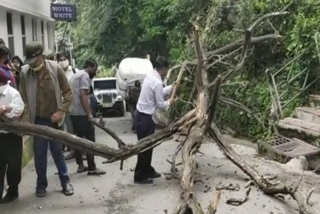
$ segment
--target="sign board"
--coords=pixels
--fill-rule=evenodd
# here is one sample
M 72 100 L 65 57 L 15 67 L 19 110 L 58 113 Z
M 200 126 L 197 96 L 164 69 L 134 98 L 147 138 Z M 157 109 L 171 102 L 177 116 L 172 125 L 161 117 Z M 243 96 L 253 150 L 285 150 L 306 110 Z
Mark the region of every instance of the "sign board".
M 76 5 L 74 4 L 58 4 L 52 3 L 51 6 L 51 18 L 55 19 L 57 21 L 66 21 L 70 22 L 72 21 L 76 21 Z

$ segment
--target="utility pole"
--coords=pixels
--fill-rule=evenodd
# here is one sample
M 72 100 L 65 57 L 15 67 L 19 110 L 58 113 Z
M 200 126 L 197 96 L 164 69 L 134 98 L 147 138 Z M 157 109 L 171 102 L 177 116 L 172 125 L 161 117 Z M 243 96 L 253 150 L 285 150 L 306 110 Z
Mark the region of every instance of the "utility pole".
M 58 47 L 59 43 L 59 42 L 56 36 L 55 41 L 55 50 L 57 54 L 59 49 Z

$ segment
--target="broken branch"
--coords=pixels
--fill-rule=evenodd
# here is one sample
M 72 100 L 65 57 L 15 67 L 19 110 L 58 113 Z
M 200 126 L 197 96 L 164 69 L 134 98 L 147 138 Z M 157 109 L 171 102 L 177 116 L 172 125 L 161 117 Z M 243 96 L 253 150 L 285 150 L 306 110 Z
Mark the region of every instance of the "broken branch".
M 251 191 L 251 188 L 247 189 L 244 197 L 242 198 L 231 198 L 226 201 L 227 204 L 235 206 L 239 206 L 245 203 L 248 199 L 249 195 Z
M 225 143 L 222 135 L 220 131 L 213 122 L 208 132 L 228 159 L 232 161 L 236 165 L 246 174 L 250 177 L 250 178 L 264 193 L 269 195 L 284 194 L 290 195 L 297 202 L 300 209 L 301 213 L 306 214 L 316 214 L 320 212 L 313 209 L 310 205 L 306 204 L 306 196 L 301 192 L 299 188 L 296 190 L 286 183 L 280 182 L 276 184 L 272 184 L 265 179 L 253 168 L 240 158 L 240 156 L 234 151 L 232 147 Z

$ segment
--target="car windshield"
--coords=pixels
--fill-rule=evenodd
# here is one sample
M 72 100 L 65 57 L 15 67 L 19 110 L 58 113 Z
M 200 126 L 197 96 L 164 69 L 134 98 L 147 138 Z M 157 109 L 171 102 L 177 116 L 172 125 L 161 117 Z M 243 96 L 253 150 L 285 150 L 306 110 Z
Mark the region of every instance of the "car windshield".
M 101 90 L 116 89 L 116 80 L 94 80 L 94 85 L 93 83 L 94 90 Z

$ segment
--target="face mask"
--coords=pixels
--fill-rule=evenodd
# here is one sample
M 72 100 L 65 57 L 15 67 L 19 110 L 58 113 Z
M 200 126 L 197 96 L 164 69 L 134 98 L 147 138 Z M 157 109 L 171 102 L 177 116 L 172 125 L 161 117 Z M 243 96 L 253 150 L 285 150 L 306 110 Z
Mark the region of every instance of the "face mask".
M 59 65 L 64 69 L 68 68 L 69 64 L 69 61 L 67 60 L 63 60 L 65 61 L 61 61 L 60 60 Z
M 31 68 L 34 72 L 38 72 L 42 69 L 43 65 L 44 64 L 40 64 L 39 66 L 32 68 Z

